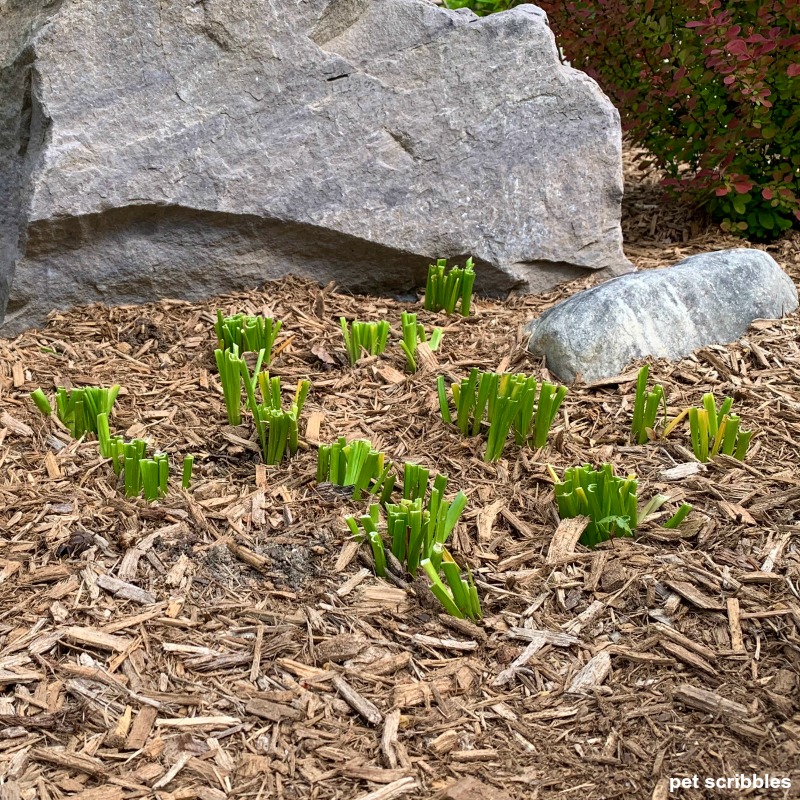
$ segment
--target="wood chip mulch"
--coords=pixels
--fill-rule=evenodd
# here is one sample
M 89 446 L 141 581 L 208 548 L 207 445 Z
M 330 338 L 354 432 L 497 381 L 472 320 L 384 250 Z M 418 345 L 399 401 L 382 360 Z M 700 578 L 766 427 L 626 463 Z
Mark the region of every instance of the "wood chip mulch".
M 46 328 L 0 342 L 0 798 L 97 800 L 267 798 L 336 800 L 669 797 L 669 777 L 766 774 L 800 780 L 800 315 L 755 323 L 740 343 L 709 347 L 678 363 L 654 362 L 650 375 L 667 390 L 671 415 L 709 391 L 733 395 L 744 426 L 757 431 L 747 461 L 695 462 L 683 431 L 641 447 L 628 442 L 636 366 L 616 380 L 571 390 L 544 451 L 507 447 L 505 460 L 487 466 L 478 439 L 463 439 L 439 418 L 435 374 L 462 377 L 471 366 L 548 375 L 522 348 L 521 323 L 589 282 L 577 281 L 546 296 L 477 301 L 475 317 L 448 319 L 418 309 L 421 321 L 447 325 L 437 362 L 408 377 L 399 346 L 350 368 L 344 364 L 338 316 L 391 320 L 396 335 L 402 302 L 354 296 L 289 278 L 258 291 L 200 304 L 168 301 L 141 307 L 94 307 L 53 315 Z M 449 476 L 449 492 L 467 491 L 470 502 L 454 537 L 453 552 L 476 576 L 485 616 L 478 625 L 445 617 L 421 584 L 374 578 L 366 551 L 350 541 L 342 518 L 363 506 L 315 484 L 316 444 L 341 436 L 369 438 L 395 461 L 414 460 Z M 301 428 L 305 447 L 285 467 L 263 468 L 249 426 L 228 427 L 213 358 L 212 316 L 218 306 L 229 312 L 266 310 L 285 322 L 273 371 L 291 386 L 302 375 L 314 381 Z M 94 441 L 75 442 L 56 421 L 43 419 L 27 397 L 34 388 L 122 383 L 112 429 L 148 439 L 172 455 L 196 454 L 195 479 L 189 491 L 173 490 L 158 504 L 126 499 Z M 640 498 L 669 494 L 660 522 L 686 501 L 696 509 L 678 531 L 648 523 L 637 535 L 586 551 L 557 519 L 547 467 L 607 462 L 640 478 Z M 644 268 L 731 242 L 709 229 L 689 231 L 644 190 L 629 201 L 626 222 L 631 260 Z M 770 250 L 796 281 L 800 281 L 800 240 L 795 236 Z M 681 791 L 681 797 L 713 796 L 702 789 Z

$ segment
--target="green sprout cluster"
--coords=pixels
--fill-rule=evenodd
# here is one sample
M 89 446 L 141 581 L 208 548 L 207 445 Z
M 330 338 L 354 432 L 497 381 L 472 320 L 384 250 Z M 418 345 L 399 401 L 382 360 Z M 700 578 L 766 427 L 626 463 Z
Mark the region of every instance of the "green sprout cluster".
M 102 414 L 110 415 L 121 387 L 116 384 L 110 388 L 86 387 L 69 390 L 62 387 L 56 388 L 56 412 L 59 420 L 67 427 L 74 438 L 79 438 L 87 433 L 98 434 L 98 416 Z M 52 406 L 41 388 L 30 394 L 33 401 L 41 412 L 47 416 L 52 415 Z
M 606 463 L 596 470 L 588 465 L 566 468 L 563 480 L 559 481 L 553 469 L 549 468 L 555 483 L 555 496 L 560 518 L 567 519 L 583 516 L 589 517 L 591 521 L 581 535 L 580 543 L 591 548 L 618 535 L 630 537 L 641 522 L 663 505 L 670 498 L 659 494 L 652 498 L 640 512 L 638 505 L 638 482 L 634 474 L 624 478 L 617 476 L 612 464 Z M 691 504 L 682 504 L 679 509 L 662 527 L 677 528 L 692 509 Z
M 484 458 L 489 463 L 500 458 L 509 433 L 513 428 L 516 445 L 522 446 L 527 443 L 539 448 L 545 446 L 548 433 L 567 392 L 566 387 L 543 381 L 539 387 L 535 378 L 520 374 L 482 372 L 473 367 L 468 378 L 451 385 L 451 393 L 455 406 L 455 421 L 450 410 L 443 376 L 439 376 L 437 384 L 441 414 L 445 422 L 456 424 L 462 434 L 474 436 L 481 432 L 485 418 L 488 423 L 487 443 Z
M 369 440 L 354 440 L 348 443 L 345 437 L 341 437 L 332 445 L 320 445 L 318 451 L 317 474 L 316 478 L 318 483 L 328 482 L 339 486 L 352 487 L 353 491 L 352 498 L 356 500 L 360 499 L 364 491 L 374 495 L 380 494 L 383 503 L 391 494 L 394 484 L 394 477 L 389 475 L 392 463 L 386 463 L 384 454 L 374 449 Z
M 270 377 L 268 372 L 260 372 L 267 352 L 265 348 L 258 351 L 254 372 L 251 374 L 244 357 L 240 355 L 238 345 L 234 344 L 228 350 L 216 349 L 215 355 L 223 391 L 229 425 L 241 425 L 242 383 L 245 389 L 246 404 L 253 417 L 264 463 L 268 465 L 276 465 L 287 456 L 293 456 L 298 448 L 298 421 L 310 388 L 310 382 L 304 379 L 298 382 L 294 400 L 287 410 L 282 407 L 280 377 Z M 261 395 L 260 403 L 256 395 L 257 387 Z
M 448 271 L 446 259 L 439 259 L 436 263 L 429 266 L 424 303 L 425 310 L 444 311 L 448 314 L 453 314 L 460 301 L 460 312 L 462 316 L 469 316 L 475 275 L 473 261 L 471 257 L 466 261 L 463 269 L 455 266 Z
M 403 500 L 409 500 L 424 499 L 427 493 L 430 473 L 428 469 L 416 464 L 405 461 L 403 471 Z
M 433 329 L 429 339 L 426 335 L 423 324 L 417 322 L 417 315 L 413 313 L 402 312 L 401 318 L 402 336 L 400 346 L 406 357 L 407 370 L 412 373 L 417 372 L 417 365 L 415 357 L 418 345 L 422 343 L 427 344 L 432 352 L 437 350 L 441 342 L 443 333 L 442 329 L 438 327 Z
M 56 394 L 56 406 L 58 418 L 67 426 L 74 437 L 79 438 L 89 432 L 96 433 L 101 457 L 111 459 L 115 474 L 124 476 L 125 496 L 133 497 L 143 494 L 148 503 L 164 496 L 167 491 L 169 472 L 169 462 L 166 453 L 156 453 L 150 458 L 145 457 L 147 443 L 139 438 L 125 443 L 124 437 L 119 435 L 111 436 L 109 418 L 121 386 L 115 385 L 110 388 L 88 387 L 70 391 L 58 386 Z M 52 406 L 42 390 L 38 389 L 31 394 L 32 400 L 43 414 L 52 415 Z M 183 487 L 188 488 L 191 480 L 193 456 L 187 455 L 183 461 Z
M 448 585 L 444 584 L 431 560 L 426 559 L 420 564 L 431 582 L 430 589 L 450 615 L 459 618 L 481 619 L 482 613 L 479 598 L 471 573 L 468 569 L 466 579 L 462 577 L 460 569 L 447 551 L 441 565 L 441 570 L 444 574 Z
M 420 483 L 411 491 L 404 485 L 404 493 L 413 497 L 405 497 L 397 503 L 386 502 L 387 531 L 392 553 L 411 575 L 415 576 L 422 561 L 427 558 L 432 560 L 437 568 L 441 562 L 445 544 L 453 531 L 467 503 L 467 496 L 460 491 L 451 502 L 444 499 L 448 481 L 445 475 L 436 475 L 427 504 L 425 498 L 427 486 L 427 471 L 425 471 L 425 486 L 420 490 Z M 357 521 L 352 515 L 345 520 L 353 533 L 357 534 Z M 376 560 L 385 563 L 385 557 Z M 383 547 L 382 540 L 378 540 L 378 544 Z M 377 512 L 370 511 L 374 517 Z M 367 524 L 365 530 L 370 531 Z
M 136 497 L 142 492 L 148 503 L 158 499 L 166 494 L 169 474 L 169 463 L 166 453 L 156 453 L 150 458 L 145 457 L 147 443 L 141 439 L 135 439 L 129 442 L 124 442 L 123 437 L 114 437 L 110 443 L 112 450 L 112 462 L 115 472 L 123 475 L 126 497 Z
M 259 373 L 258 380 L 262 403 L 257 403 L 251 384 L 248 393 L 248 404 L 253 414 L 261 448 L 264 464 L 275 465 L 281 462 L 285 457 L 294 455 L 298 448 L 298 421 L 310 388 L 310 382 L 306 380 L 298 381 L 294 398 L 287 410 L 283 408 L 281 397 L 281 382 L 278 376 L 270 378 L 268 373 Z
M 385 320 L 374 322 L 353 321 L 351 330 L 345 317 L 340 317 L 340 323 L 350 364 L 355 365 L 365 350 L 370 355 L 381 355 L 385 350 L 389 333 L 389 323 Z
M 444 500 L 444 494 L 447 484 L 447 477 L 437 474 L 427 506 L 421 496 L 413 500 L 403 499 L 398 504 L 386 503 L 387 527 L 392 552 L 399 561 L 406 564 L 409 573 L 414 576 L 420 563 L 427 558 L 431 559 L 437 568 L 441 561 L 444 546 L 454 529 L 467 503 L 467 496 L 460 491 L 452 501 Z
M 706 462 L 721 452 L 738 460 L 743 461 L 747 452 L 753 433 L 740 429 L 740 417 L 731 413 L 733 399 L 725 396 L 718 409 L 713 393 L 706 393 L 702 399 L 703 408 L 690 408 L 688 412 L 692 450 L 696 458 L 702 462 Z
M 282 322 L 266 316 L 253 316 L 240 313 L 230 316 L 224 316 L 222 311 L 218 309 L 215 327 L 219 350 L 230 350 L 235 346 L 240 353 L 265 351 L 265 363 L 269 366 L 271 362 L 273 350 L 278 334 L 282 326 Z
M 241 409 L 242 401 L 241 396 L 242 374 L 244 370 L 247 374 L 246 380 L 251 380 L 246 363 L 240 353 L 238 345 L 234 344 L 229 349 L 216 349 L 214 353 L 224 397 L 229 425 L 237 426 L 241 424 Z M 255 374 L 259 373 L 265 352 L 260 350 Z
M 718 406 L 713 393 L 705 393 L 702 399 L 702 408 L 687 407 L 664 428 L 663 437 L 667 437 L 684 418 L 688 416 L 692 451 L 699 461 L 706 462 L 720 453 L 744 461 L 753 433 L 740 429 L 740 417 L 731 413 L 733 399 L 726 396 Z M 663 387 L 657 384 L 651 392 L 646 391 L 650 366 L 644 365 L 638 374 L 632 425 L 633 436 L 638 445 L 648 442 L 649 432 L 654 429 L 659 407 L 663 407 L 664 418 L 666 419 L 666 402 Z
M 110 458 L 115 474 L 123 476 L 126 497 L 135 497 L 142 493 L 148 503 L 159 499 L 167 494 L 170 468 L 167 453 L 158 452 L 146 458 L 147 442 L 139 438 L 126 442 L 122 435 L 110 436 L 107 414 L 100 414 L 98 418 L 98 434 L 100 453 L 103 458 Z M 193 455 L 188 455 L 183 458 L 182 473 L 182 488 L 188 488 L 190 484 L 194 459 Z
M 644 444 L 649 440 L 648 429 L 654 430 L 659 408 L 663 406 L 664 416 L 666 416 L 666 403 L 664 390 L 661 385 L 655 385 L 652 391 L 647 391 L 647 383 L 649 375 L 649 365 L 643 365 L 638 374 L 632 424 L 633 437 L 638 444 Z
M 386 502 L 386 533 L 392 555 L 406 568 L 410 575 L 416 576 L 420 567 L 428 575 L 433 593 L 440 601 L 448 613 L 459 618 L 480 619 L 481 610 L 476 589 L 470 572 L 462 579 L 460 570 L 445 546 L 467 504 L 467 496 L 461 491 L 450 501 L 444 499 L 447 483 L 446 476 L 436 475 L 427 505 L 424 499 L 429 475 L 426 470 L 407 464 L 404 498 L 397 503 Z M 354 536 L 360 540 L 367 539 L 371 547 L 377 576 L 385 576 L 387 562 L 386 547 L 378 529 L 380 518 L 380 506 L 372 503 L 369 512 L 358 517 L 348 516 L 345 521 Z M 440 572 L 444 574 L 446 585 L 439 576 Z
M 606 463 L 597 471 L 588 465 L 566 468 L 563 481 L 555 483 L 555 498 L 561 519 L 588 516 L 591 520 L 579 541 L 587 547 L 595 547 L 599 542 L 606 541 L 615 535 L 632 536 L 632 531 L 638 526 L 637 491 L 638 483 L 634 475 L 624 478 L 616 476 L 612 464 Z

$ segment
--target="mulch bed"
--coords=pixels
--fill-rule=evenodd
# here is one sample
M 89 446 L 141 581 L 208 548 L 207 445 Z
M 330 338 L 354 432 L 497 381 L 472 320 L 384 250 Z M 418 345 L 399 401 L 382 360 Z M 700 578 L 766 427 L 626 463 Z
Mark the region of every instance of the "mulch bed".
M 471 366 L 549 375 L 523 352 L 520 324 L 591 281 L 573 282 L 546 296 L 477 301 L 474 317 L 450 319 L 419 310 L 421 322 L 447 325 L 437 366 L 406 376 L 399 346 L 350 368 L 344 364 L 338 318 L 391 319 L 396 336 L 402 304 L 291 279 L 205 304 L 167 301 L 140 307 L 94 307 L 53 315 L 47 327 L 0 345 L 0 798 L 163 798 L 476 799 L 555 797 L 670 797 L 668 777 L 728 778 L 740 773 L 791 778 L 800 791 L 800 344 L 800 315 L 756 323 L 738 344 L 707 348 L 678 363 L 654 362 L 650 378 L 665 385 L 671 414 L 710 391 L 733 395 L 744 426 L 758 431 L 745 464 L 724 457 L 703 466 L 692 458 L 685 431 L 641 447 L 628 442 L 636 367 L 615 381 L 571 389 L 544 451 L 507 447 L 505 460 L 487 466 L 479 440 L 463 438 L 439 418 L 434 375 L 463 376 Z M 471 498 L 451 548 L 476 576 L 486 618 L 477 625 L 444 617 L 422 585 L 374 578 L 366 551 L 350 541 L 343 517 L 365 506 L 315 486 L 316 444 L 341 436 L 369 438 L 394 461 L 414 460 L 449 476 L 449 495 L 462 488 Z M 304 415 L 310 426 L 298 457 L 277 469 L 261 467 L 250 427 L 229 428 L 213 361 L 215 308 L 270 313 L 284 321 L 283 348 L 271 371 L 290 385 L 304 375 L 314 382 Z M 124 497 L 94 441 L 74 442 L 58 423 L 38 415 L 27 394 L 38 386 L 123 384 L 112 428 L 147 438 L 172 455 L 196 454 L 194 484 L 151 505 Z M 635 540 L 617 540 L 593 550 L 551 548 L 558 522 L 547 467 L 606 462 L 640 478 L 640 498 L 669 494 L 662 520 L 685 500 L 696 509 L 676 532 L 648 524 Z M 645 179 L 626 198 L 627 253 L 639 267 L 661 266 L 695 252 L 738 244 L 665 203 Z M 800 239 L 795 235 L 769 250 L 796 281 L 800 281 Z M 682 789 L 680 797 L 740 797 L 747 792 Z M 747 795 L 785 797 L 785 789 Z

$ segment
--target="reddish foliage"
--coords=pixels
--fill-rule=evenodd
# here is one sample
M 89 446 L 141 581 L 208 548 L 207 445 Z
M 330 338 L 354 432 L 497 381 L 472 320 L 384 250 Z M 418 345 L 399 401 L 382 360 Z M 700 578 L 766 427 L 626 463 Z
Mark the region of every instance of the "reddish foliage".
M 649 150 L 668 175 L 665 185 L 706 207 L 729 229 L 756 238 L 771 238 L 800 219 L 800 0 L 730 0 L 723 5 L 719 0 L 579 0 L 540 0 L 568 61 L 595 78 L 621 111 L 625 129 Z

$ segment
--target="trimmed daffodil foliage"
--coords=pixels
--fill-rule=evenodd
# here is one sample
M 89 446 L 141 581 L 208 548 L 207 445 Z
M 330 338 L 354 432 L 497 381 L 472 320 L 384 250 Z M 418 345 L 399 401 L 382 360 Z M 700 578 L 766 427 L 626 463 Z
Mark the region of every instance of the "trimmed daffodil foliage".
M 635 441 L 639 444 L 646 443 L 654 433 L 656 425 L 656 419 L 660 408 L 663 408 L 664 419 L 666 415 L 666 404 L 664 391 L 662 385 L 655 385 L 652 390 L 648 392 L 647 385 L 649 374 L 649 365 L 643 365 L 638 374 L 632 424 L 632 434 Z
M 581 535 L 580 542 L 590 548 L 617 535 L 631 537 L 640 523 L 658 510 L 669 498 L 664 495 L 655 495 L 642 510 L 638 508 L 638 482 L 634 474 L 624 478 L 617 476 L 612 465 L 607 463 L 595 470 L 588 465 L 567 468 L 560 482 L 552 467 L 548 468 L 554 481 L 555 496 L 560 518 L 567 519 L 584 516 L 591 520 Z M 683 504 L 675 514 L 663 526 L 669 528 L 676 528 L 693 508 L 688 504 Z
M 475 276 L 473 260 L 470 256 L 465 263 L 463 269 L 455 266 L 448 270 L 446 259 L 439 259 L 436 263 L 429 266 L 424 303 L 425 310 L 434 311 L 444 311 L 448 314 L 455 314 L 456 307 L 460 305 L 459 310 L 462 316 L 469 316 L 471 308 L 472 294 Z
M 475 436 L 487 427 L 487 443 L 484 458 L 488 463 L 501 457 L 509 433 L 513 430 L 515 442 L 519 446 L 530 444 L 538 448 L 545 446 L 549 431 L 567 392 L 566 387 L 543 382 L 539 386 L 535 378 L 520 374 L 482 372 L 472 369 L 468 378 L 451 385 L 450 391 L 455 407 L 455 417 L 451 412 L 443 376 L 438 377 L 438 394 L 441 413 L 445 422 L 456 424 L 462 434 Z
M 394 477 L 389 475 L 393 462 L 386 462 L 384 454 L 374 449 L 369 440 L 354 440 L 348 443 L 345 437 L 341 437 L 331 445 L 320 445 L 318 451 L 317 474 L 317 483 L 326 482 L 345 487 L 352 487 L 352 499 L 359 500 L 364 492 L 379 496 L 383 503 L 389 498 L 394 485 Z
M 285 409 L 282 404 L 280 377 L 270 377 L 268 372 L 260 372 L 267 352 L 265 348 L 258 352 L 252 375 L 243 355 L 239 354 L 238 345 L 233 344 L 228 350 L 216 349 L 215 354 L 224 396 L 229 425 L 241 425 L 242 384 L 245 390 L 246 406 L 252 414 L 264 463 L 268 465 L 274 465 L 295 454 L 298 448 L 298 421 L 310 389 L 310 382 L 305 379 L 298 381 L 293 401 Z M 260 401 L 256 393 L 257 388 L 261 396 Z
M 718 407 L 713 393 L 707 393 L 703 395 L 701 408 L 691 407 L 685 409 L 669 423 L 664 433 L 665 438 L 688 416 L 692 450 L 698 461 L 705 462 L 721 453 L 741 461 L 744 460 L 754 432 L 740 429 L 740 416 L 731 413 L 733 398 L 725 397 Z
M 98 434 L 100 453 L 103 458 L 110 458 L 115 474 L 122 475 L 126 497 L 135 497 L 142 494 L 148 503 L 161 498 L 167 494 L 170 469 L 169 459 L 166 453 L 158 452 L 147 458 L 147 441 L 138 438 L 127 442 L 122 435 L 110 436 L 107 414 L 100 414 L 98 418 Z M 194 459 L 193 455 L 186 455 L 183 460 L 182 469 L 182 488 L 188 488 L 191 481 Z
M 266 316 L 253 316 L 240 313 L 230 316 L 224 316 L 222 311 L 218 309 L 215 327 L 219 350 L 231 350 L 235 345 L 240 353 L 265 351 L 264 362 L 269 366 L 272 358 L 274 346 L 279 332 L 282 326 L 282 322 Z
M 110 388 L 85 387 L 68 390 L 62 387 L 56 388 L 56 412 L 59 420 L 67 427 L 74 438 L 79 438 L 87 433 L 98 434 L 98 417 L 102 414 L 110 415 L 121 387 L 116 384 Z M 40 411 L 47 416 L 52 415 L 52 407 L 49 400 L 40 388 L 31 394 L 32 400 Z
M 369 355 L 380 355 L 385 351 L 389 333 L 389 323 L 385 320 L 374 322 L 353 321 L 352 326 L 349 325 L 345 317 L 340 317 L 340 324 L 350 365 L 355 365 L 365 351 Z
M 431 591 L 440 601 L 447 612 L 456 617 L 478 619 L 482 613 L 477 593 L 470 571 L 465 579 L 446 547 L 446 543 L 454 530 L 467 503 L 467 496 L 459 491 L 451 501 L 444 498 L 448 480 L 444 475 L 437 475 L 426 503 L 428 471 L 416 465 L 405 464 L 404 498 L 396 503 L 386 502 L 386 539 L 391 553 L 411 576 L 416 576 L 421 568 L 429 578 Z M 371 504 L 369 512 L 358 517 L 350 516 L 345 521 L 355 538 L 369 541 L 377 574 L 384 577 L 387 567 L 386 545 L 380 531 L 380 504 Z
M 402 312 L 401 318 L 402 336 L 400 346 L 406 357 L 407 370 L 412 373 L 417 372 L 416 354 L 419 344 L 427 344 L 431 351 L 437 350 L 441 342 L 443 333 L 442 329 L 438 327 L 433 329 L 429 338 L 426 335 L 423 324 L 417 322 L 417 314 Z

